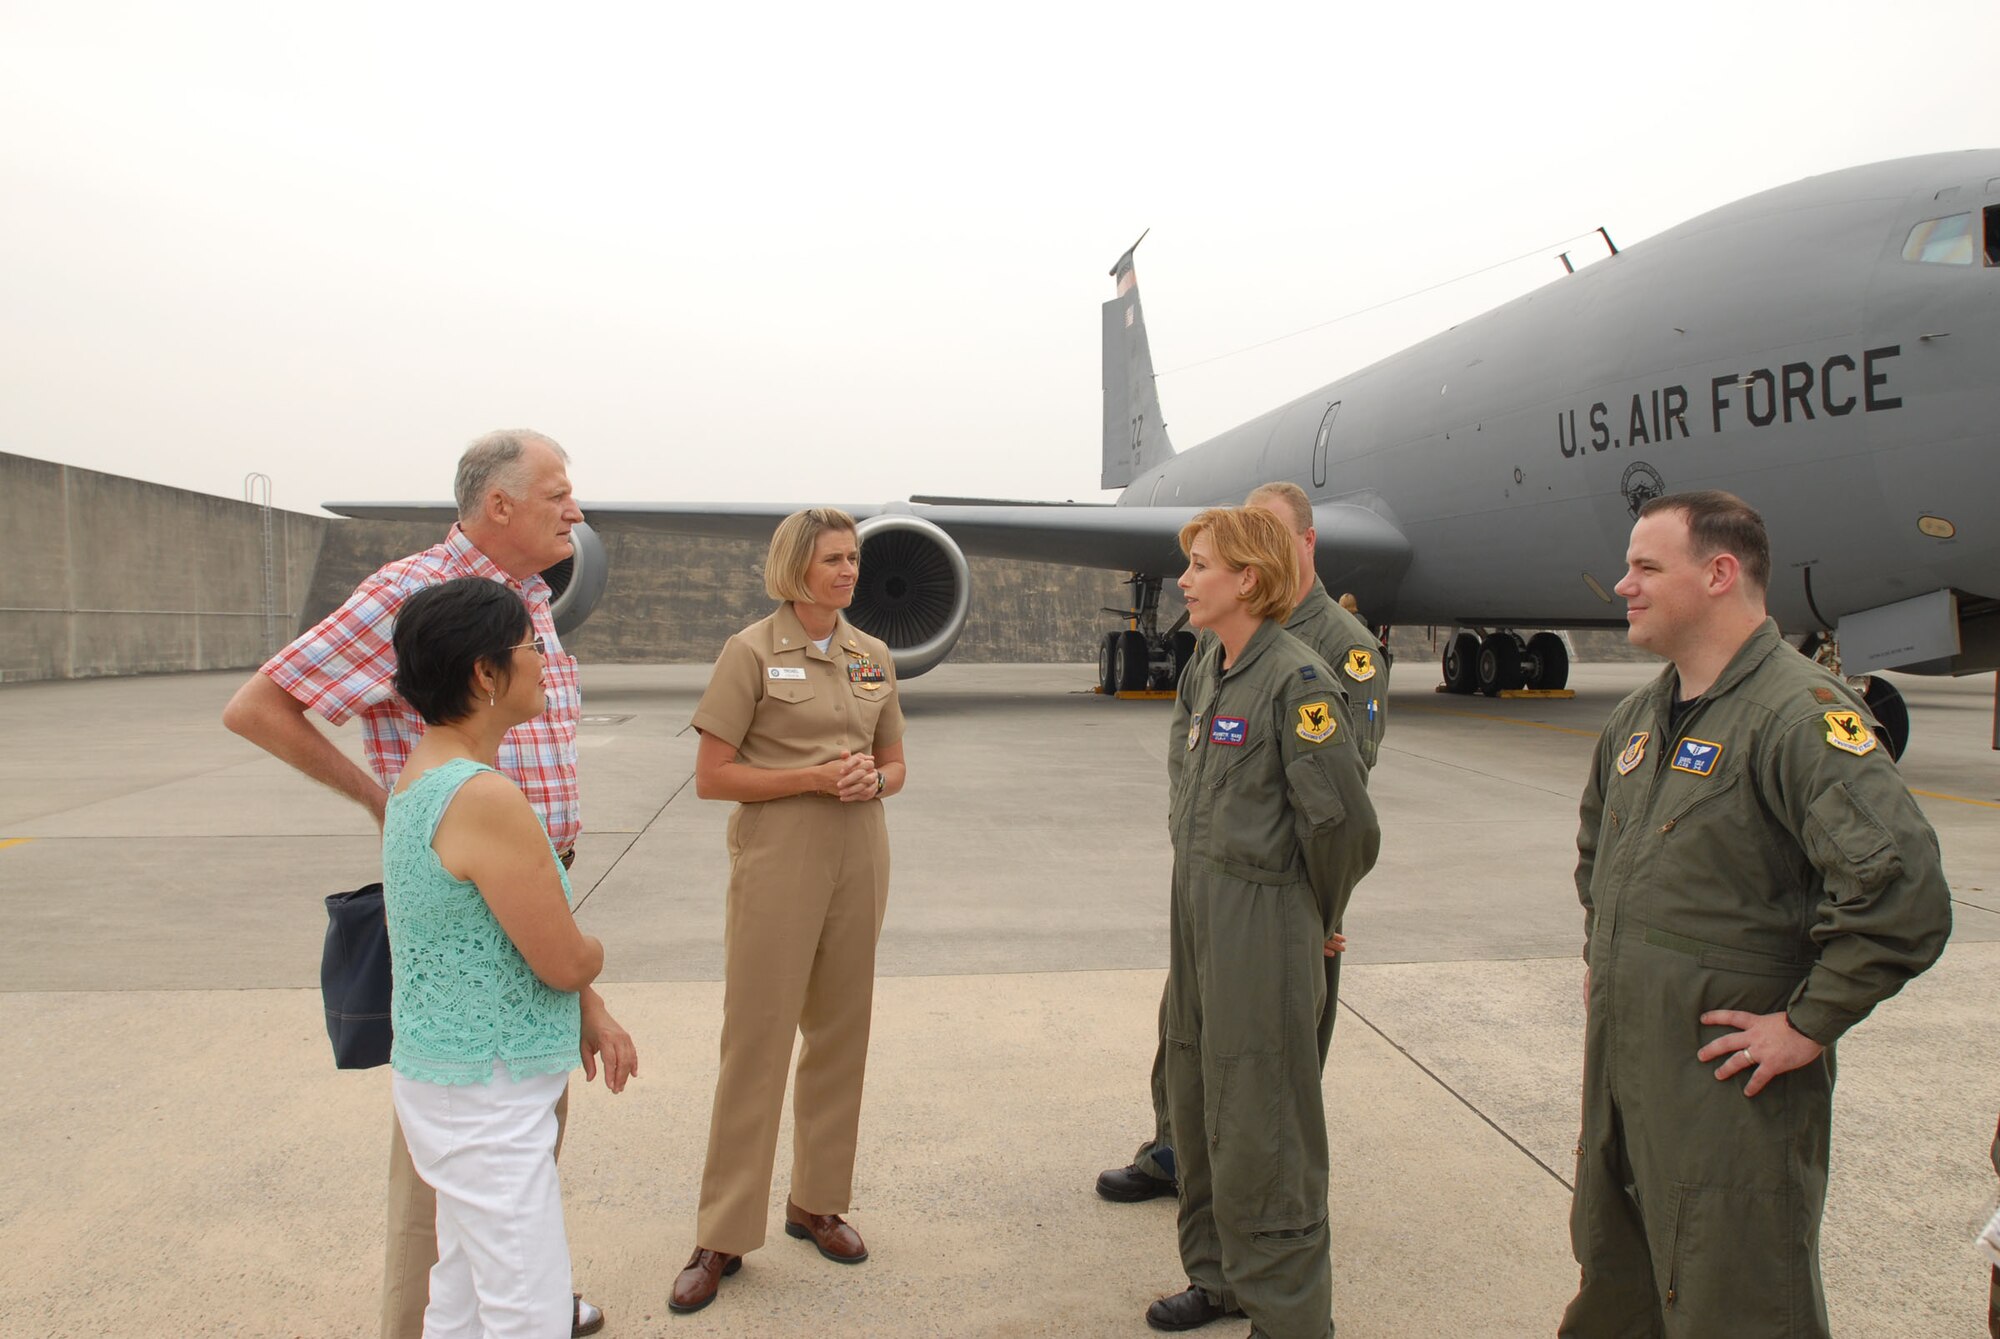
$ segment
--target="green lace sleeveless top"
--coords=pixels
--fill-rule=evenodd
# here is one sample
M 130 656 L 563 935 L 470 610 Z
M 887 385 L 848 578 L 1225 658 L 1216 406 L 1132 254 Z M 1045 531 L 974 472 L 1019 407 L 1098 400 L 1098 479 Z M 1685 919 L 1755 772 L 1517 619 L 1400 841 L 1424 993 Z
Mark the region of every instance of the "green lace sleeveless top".
M 438 823 L 461 786 L 477 773 L 494 769 L 468 759 L 453 759 L 433 767 L 404 790 L 389 795 L 384 826 L 384 898 L 391 948 L 393 1069 L 411 1079 L 449 1085 L 491 1082 L 496 1062 L 504 1063 L 514 1079 L 564 1072 L 579 1064 L 579 996 L 552 989 L 538 979 L 492 914 L 474 883 L 455 878 L 443 867 L 431 845 Z M 573 897 L 567 875 L 557 861 L 566 901 Z

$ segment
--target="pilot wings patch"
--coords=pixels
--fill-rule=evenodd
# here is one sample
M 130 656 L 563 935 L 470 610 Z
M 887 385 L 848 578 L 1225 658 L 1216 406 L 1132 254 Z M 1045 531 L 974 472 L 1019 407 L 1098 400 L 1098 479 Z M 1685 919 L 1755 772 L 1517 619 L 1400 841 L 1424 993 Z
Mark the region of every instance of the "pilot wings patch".
M 1686 738 L 1681 741 L 1670 765 L 1673 769 L 1705 777 L 1712 774 L 1722 750 L 1722 744 L 1690 738 Z
M 1334 736 L 1338 723 L 1326 701 L 1304 704 L 1298 708 L 1298 721 L 1295 732 L 1300 738 L 1312 743 L 1321 743 Z

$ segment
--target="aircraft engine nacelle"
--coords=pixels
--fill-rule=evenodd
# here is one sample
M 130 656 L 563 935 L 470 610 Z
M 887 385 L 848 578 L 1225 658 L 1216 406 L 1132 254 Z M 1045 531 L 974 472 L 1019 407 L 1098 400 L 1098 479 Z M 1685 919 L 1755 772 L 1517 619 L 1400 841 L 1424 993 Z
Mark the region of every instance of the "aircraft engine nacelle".
M 582 625 L 597 605 L 605 591 L 608 575 L 608 561 L 602 541 L 588 523 L 578 523 L 571 529 L 573 555 L 540 573 L 554 591 L 551 612 L 558 633 L 566 636 Z
M 946 659 L 965 628 L 970 602 L 969 566 L 957 544 L 936 524 L 915 515 L 890 513 L 863 520 L 856 529 L 862 553 L 856 593 L 848 614 L 853 624 L 889 645 L 898 678 L 916 677 Z

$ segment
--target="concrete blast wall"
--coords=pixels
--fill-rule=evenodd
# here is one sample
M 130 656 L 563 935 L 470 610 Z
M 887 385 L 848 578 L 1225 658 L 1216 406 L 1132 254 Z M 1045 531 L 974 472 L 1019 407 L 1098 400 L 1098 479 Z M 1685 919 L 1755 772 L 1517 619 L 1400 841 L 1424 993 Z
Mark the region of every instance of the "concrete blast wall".
M 297 623 L 327 520 L 294 513 L 271 511 L 271 602 L 276 616 L 266 619 L 264 509 L 251 504 L 0 452 L 0 682 L 249 667 L 290 636 Z

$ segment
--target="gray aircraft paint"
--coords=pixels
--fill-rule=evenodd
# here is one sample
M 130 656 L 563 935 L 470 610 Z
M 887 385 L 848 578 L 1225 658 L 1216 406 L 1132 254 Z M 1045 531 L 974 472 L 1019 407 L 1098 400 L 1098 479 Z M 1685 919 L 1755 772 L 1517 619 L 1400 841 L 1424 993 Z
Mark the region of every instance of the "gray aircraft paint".
M 1114 269 L 1121 291 L 1102 312 L 1106 344 L 1105 479 L 1137 470 L 1116 504 L 892 504 L 850 508 L 859 519 L 913 515 L 934 523 L 967 553 L 1104 567 L 1169 578 L 1183 566 L 1174 537 L 1198 507 L 1239 502 L 1252 486 L 1278 478 L 1299 483 L 1316 503 L 1320 573 L 1381 623 L 1537 627 L 1623 626 L 1623 604 L 1612 596 L 1637 502 L 1656 492 L 1725 487 L 1760 508 L 1774 541 L 1770 608 L 1789 633 L 1831 629 L 1848 616 L 1951 590 L 1964 633 L 1959 654 L 1921 667 L 1969 673 L 2000 662 L 2000 274 L 1975 239 L 1971 265 L 1904 261 L 1904 241 L 1918 222 L 1962 212 L 2000 232 L 2000 151 L 1980 150 L 1895 160 L 1808 178 L 1711 211 L 1173 456 L 1166 451 L 1129 250 Z M 596 525 L 758 538 L 797 504 L 585 504 Z M 441 504 L 326 504 L 341 515 L 411 519 L 449 513 Z M 1924 517 L 1950 523 L 1946 539 L 1919 530 Z

